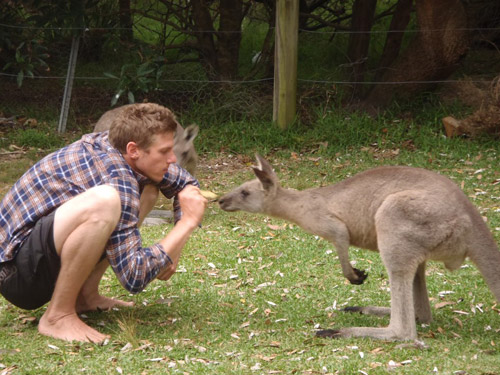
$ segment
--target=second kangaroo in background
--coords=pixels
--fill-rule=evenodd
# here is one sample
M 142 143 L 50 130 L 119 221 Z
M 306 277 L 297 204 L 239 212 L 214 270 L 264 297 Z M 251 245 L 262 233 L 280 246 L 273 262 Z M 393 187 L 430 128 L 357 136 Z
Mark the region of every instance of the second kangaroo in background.
M 196 175 L 196 170 L 198 158 L 193 142 L 197 135 L 199 130 L 198 126 L 193 124 L 184 129 L 180 124 L 177 124 L 177 129 L 175 137 L 174 152 L 176 156 L 178 164 L 194 176 Z M 138 105 L 136 104 L 130 104 L 128 105 L 124 105 L 105 112 L 99 119 L 94 128 L 94 132 L 101 132 L 109 130 L 111 125 L 115 118 L 131 105 Z
M 356 327 L 318 331 L 316 335 L 324 337 L 368 337 L 390 340 L 408 340 L 417 338 L 416 319 L 423 323 L 431 322 L 432 317 L 425 279 L 426 260 L 440 260 L 450 271 L 459 268 L 467 256 L 475 263 L 496 298 L 500 303 L 500 252 L 492 235 L 477 209 L 455 183 L 443 176 L 424 169 L 405 167 L 381 167 L 366 171 L 333 185 L 299 191 L 281 187 L 277 177 L 269 163 L 257 154 L 258 165 L 252 169 L 258 178 L 243 184 L 219 199 L 220 207 L 226 211 L 243 211 L 261 213 L 291 221 L 308 231 L 332 242 L 337 251 L 344 276 L 352 283 L 361 284 L 366 277 L 365 273 L 351 267 L 347 249 L 351 245 L 379 252 L 388 273 L 391 297 L 391 307 L 352 307 L 345 310 L 377 315 L 390 314 L 390 324 L 384 328 Z

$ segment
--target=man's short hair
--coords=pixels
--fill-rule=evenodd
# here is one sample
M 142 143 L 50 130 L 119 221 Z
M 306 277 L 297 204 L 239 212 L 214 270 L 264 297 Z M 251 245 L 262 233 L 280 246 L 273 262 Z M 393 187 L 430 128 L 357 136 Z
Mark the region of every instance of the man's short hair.
M 175 133 L 178 123 L 173 113 L 167 108 L 154 103 L 140 103 L 128 106 L 112 121 L 109 132 L 109 140 L 112 146 L 124 154 L 126 153 L 126 147 L 129 142 L 135 142 L 140 148 L 145 149 L 149 148 L 152 143 L 155 135 L 171 132 Z

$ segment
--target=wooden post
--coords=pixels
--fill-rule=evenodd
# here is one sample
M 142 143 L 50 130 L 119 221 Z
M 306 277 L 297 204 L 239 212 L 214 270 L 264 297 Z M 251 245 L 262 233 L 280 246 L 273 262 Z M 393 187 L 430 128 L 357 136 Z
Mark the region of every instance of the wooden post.
M 296 116 L 297 69 L 298 31 L 299 0 L 276 0 L 275 60 L 274 84 L 273 105 L 273 120 L 277 123 L 280 128 L 284 129 L 294 121 Z

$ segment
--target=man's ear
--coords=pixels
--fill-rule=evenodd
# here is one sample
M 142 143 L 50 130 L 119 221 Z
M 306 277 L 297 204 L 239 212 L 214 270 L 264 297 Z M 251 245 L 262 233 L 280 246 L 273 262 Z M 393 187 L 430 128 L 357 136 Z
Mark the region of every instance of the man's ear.
M 131 141 L 132 142 L 128 142 L 126 146 L 126 153 L 133 159 L 137 159 L 139 156 L 139 149 L 136 143 Z

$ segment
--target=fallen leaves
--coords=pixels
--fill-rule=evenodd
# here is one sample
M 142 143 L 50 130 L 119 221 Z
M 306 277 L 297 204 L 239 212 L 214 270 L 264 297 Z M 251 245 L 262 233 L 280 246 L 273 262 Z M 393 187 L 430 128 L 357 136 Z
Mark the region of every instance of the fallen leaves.
M 1 368 L 0 375 L 9 375 L 13 373 L 14 373 L 15 369 L 16 371 L 18 367 L 17 365 L 10 366 L 8 367 L 2 364 L 0 364 L 0 370 Z
M 446 306 L 453 305 L 455 304 L 455 302 L 449 301 L 441 301 L 443 302 L 436 303 L 434 306 L 435 309 L 440 309 Z
M 279 348 L 281 346 L 281 342 L 275 341 L 270 341 L 272 342 L 268 345 L 271 347 Z
M 22 324 L 35 323 L 39 320 L 34 316 L 22 314 L 16 319 L 20 320 Z
M 459 319 L 457 317 L 453 317 L 453 321 L 458 324 L 460 328 L 463 328 L 463 322 Z

